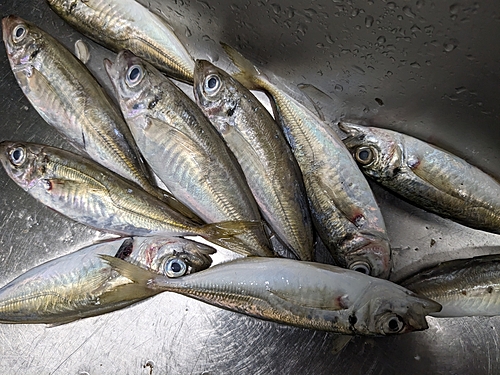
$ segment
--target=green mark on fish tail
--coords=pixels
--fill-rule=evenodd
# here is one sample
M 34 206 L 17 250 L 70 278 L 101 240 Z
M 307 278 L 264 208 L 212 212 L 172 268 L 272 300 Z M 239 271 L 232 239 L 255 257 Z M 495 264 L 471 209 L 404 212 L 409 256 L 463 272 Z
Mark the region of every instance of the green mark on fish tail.
M 241 54 L 233 48 L 225 43 L 221 42 L 220 44 L 228 56 L 235 65 L 239 69 L 239 73 L 232 74 L 232 76 L 248 89 L 251 90 L 261 90 L 262 86 L 259 78 L 262 78 L 262 75 L 254 65 Z
M 224 221 L 205 225 L 202 227 L 203 233 L 201 235 L 207 240 L 215 244 L 231 250 L 232 245 L 245 248 L 248 247 L 245 243 L 236 237 L 238 235 L 250 231 L 262 230 L 262 221 Z M 251 248 L 247 253 L 250 254 L 254 253 Z M 241 253 L 243 252 L 239 249 L 235 252 Z

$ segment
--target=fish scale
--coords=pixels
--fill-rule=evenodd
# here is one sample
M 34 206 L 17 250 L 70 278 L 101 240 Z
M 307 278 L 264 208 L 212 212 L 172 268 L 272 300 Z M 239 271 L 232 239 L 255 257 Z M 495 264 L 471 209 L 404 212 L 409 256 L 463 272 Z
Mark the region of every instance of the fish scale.
M 175 85 L 151 65 L 129 52 L 125 51 L 119 53 L 114 63 L 106 60 L 106 69 L 115 89 L 122 112 L 143 155 L 155 173 L 176 198 L 207 222 L 234 220 L 262 221 L 258 208 L 239 166 L 222 139 L 205 117 L 199 108 Z M 245 255 L 274 256 L 262 227 L 237 236 L 245 246 L 232 245 L 229 249 Z M 138 74 L 139 82 L 130 82 L 130 74 L 132 70 Z
M 202 272 L 172 280 L 142 269 L 116 258 L 103 256 L 113 269 L 132 281 L 134 285 L 155 291 L 165 291 L 174 292 L 191 297 L 216 306 L 255 317 L 305 328 L 323 330 L 352 335 L 382 335 L 402 333 L 428 328 L 424 315 L 439 311 L 441 307 L 438 303 L 424 297 L 420 297 L 406 289 L 389 281 L 368 276 L 355 271 L 323 264 L 280 258 L 248 257 L 216 265 Z M 140 294 L 142 289 L 136 288 Z
M 271 81 L 239 53 L 223 43 L 223 47 L 240 71 L 234 76 L 248 88 L 264 90 L 272 97 L 277 119 L 284 133 L 301 170 L 315 228 L 337 263 L 345 267 L 356 269 L 374 276 L 388 279 L 391 268 L 391 251 L 383 217 L 367 181 L 358 169 L 349 152 L 334 131 L 325 122 Z
M 151 12 L 144 6 L 134 0 L 90 0 L 69 2 L 64 0 L 47 0 L 53 10 L 67 22 L 84 34 L 99 43 L 117 52 L 121 50 L 129 50 L 147 60 L 158 68 L 174 78 L 192 84 L 194 62 L 189 53 L 178 39 L 168 24 L 159 16 Z
M 500 255 L 489 255 L 466 259 L 462 259 L 445 262 L 426 270 L 421 271 L 400 282 L 402 285 L 418 294 L 437 301 L 442 304 L 443 308 L 441 312 L 431 314 L 437 317 L 484 316 L 494 316 L 500 314 Z
M 470 227 L 500 234 L 500 182 L 453 154 L 413 137 L 382 128 L 368 127 L 350 123 L 341 123 L 341 128 L 349 135 L 344 141 L 354 155 L 360 150 L 371 149 L 374 154 L 371 163 L 359 164 L 364 173 L 373 178 L 384 186 L 422 208 Z
M 265 220 L 283 243 L 299 260 L 312 260 L 312 225 L 301 173 L 280 129 L 272 117 L 258 100 L 245 88 L 225 72 L 204 60 L 197 60 L 196 65 L 194 90 L 196 102 L 222 137 L 240 164 L 249 186 Z M 218 77 L 220 88 L 214 95 L 209 94 L 205 85 L 212 77 Z
M 210 255 L 216 251 L 209 246 L 184 239 L 169 237 L 142 238 L 141 237 L 110 240 L 89 246 L 39 265 L 21 275 L 0 289 L 0 323 L 64 323 L 85 317 L 97 315 L 122 308 L 141 299 L 136 299 L 127 297 L 118 299 L 113 298 L 114 291 L 131 282 L 115 272 L 99 258 L 98 254 L 108 254 L 162 274 L 166 274 L 165 265 L 167 261 L 173 259 L 184 262 L 188 268 L 186 273 L 193 273 L 209 267 L 212 261 Z M 120 251 L 125 244 L 129 250 L 126 255 L 120 255 Z M 144 293 L 144 298 L 157 293 Z M 149 256 L 154 250 L 154 257 Z

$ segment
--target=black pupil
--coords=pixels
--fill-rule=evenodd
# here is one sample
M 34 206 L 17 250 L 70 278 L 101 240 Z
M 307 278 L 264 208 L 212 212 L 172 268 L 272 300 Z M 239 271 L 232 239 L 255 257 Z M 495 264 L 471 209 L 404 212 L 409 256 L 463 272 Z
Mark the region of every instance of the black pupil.
M 359 159 L 365 161 L 369 159 L 370 153 L 368 150 L 361 150 L 358 155 Z
M 358 266 L 354 268 L 354 270 L 360 272 L 364 274 L 368 274 L 368 271 L 366 267 L 364 266 Z
M 211 77 L 208 81 L 207 84 L 208 88 L 212 89 L 216 87 L 217 83 L 217 79 L 215 77 Z
M 23 154 L 22 151 L 23 150 L 17 149 L 15 150 L 14 150 L 12 154 L 13 160 L 13 161 L 17 162 L 21 159 Z
M 139 68 L 135 67 L 130 72 L 129 77 L 131 81 L 135 81 L 138 77 L 140 75 L 140 71 Z
M 399 330 L 399 320 L 396 318 L 392 318 L 389 322 L 388 324 L 389 328 L 391 331 L 395 331 Z
M 25 29 L 22 27 L 18 27 L 15 34 L 17 38 L 21 37 L 24 33 Z
M 181 271 L 182 268 L 180 264 L 176 262 L 175 262 L 171 264 L 171 267 L 172 271 L 176 273 Z

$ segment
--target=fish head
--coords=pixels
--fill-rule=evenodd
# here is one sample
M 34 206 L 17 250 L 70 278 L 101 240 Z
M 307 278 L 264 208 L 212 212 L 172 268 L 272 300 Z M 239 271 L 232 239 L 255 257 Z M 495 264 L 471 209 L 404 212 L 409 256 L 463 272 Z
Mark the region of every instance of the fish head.
M 368 302 L 355 310 L 349 318 L 352 330 L 357 334 L 390 335 L 401 334 L 416 331 L 424 330 L 428 328 L 428 324 L 426 320 L 427 315 L 440 311 L 442 307 L 439 303 L 427 298 L 419 296 L 412 292 L 394 283 L 384 280 L 377 280 L 377 284 L 370 288 L 370 292 L 363 296 Z
M 194 96 L 198 105 L 213 124 L 217 124 L 219 132 L 223 133 L 230 129 L 230 125 L 235 125 L 233 120 L 239 102 L 238 85 L 236 81 L 227 73 L 205 60 L 198 60 L 195 62 L 194 77 Z
M 387 236 L 383 233 L 368 233 L 360 231 L 355 233 L 352 239 L 343 242 L 339 250 L 346 262 L 345 267 L 371 276 L 386 279 L 388 278 L 392 267 L 391 256 L 391 250 Z
M 36 184 L 39 179 L 39 170 L 37 164 L 38 159 L 43 147 L 38 145 L 28 143 L 4 141 L 0 143 L 0 161 L 8 175 L 12 179 L 21 187 L 26 191 L 32 188 Z
M 401 170 L 403 161 L 401 145 L 396 138 L 391 132 L 384 129 L 363 126 L 350 123 L 343 122 L 339 124 L 340 129 L 349 135 L 343 141 L 364 173 L 376 180 L 380 180 L 391 179 Z
M 122 258 L 147 268 L 151 271 L 173 278 L 179 277 L 206 269 L 212 264 L 212 259 L 210 255 L 215 253 L 215 249 L 207 245 L 186 239 L 174 237 L 163 237 L 152 238 L 135 239 L 129 258 Z
M 43 37 L 43 33 L 39 28 L 17 16 L 11 15 L 2 19 L 2 26 L 3 38 L 10 64 L 15 74 L 20 70 L 26 70 L 26 74 L 29 75 L 31 70 L 36 67 L 36 57 L 44 46 L 45 42 Z
M 118 99 L 125 118 L 130 118 L 142 115 L 154 107 L 161 98 L 162 91 L 159 88 L 158 78 L 161 74 L 151 65 L 127 50 L 123 50 L 117 55 L 114 63 L 107 59 L 104 60 L 105 69 L 111 81 Z

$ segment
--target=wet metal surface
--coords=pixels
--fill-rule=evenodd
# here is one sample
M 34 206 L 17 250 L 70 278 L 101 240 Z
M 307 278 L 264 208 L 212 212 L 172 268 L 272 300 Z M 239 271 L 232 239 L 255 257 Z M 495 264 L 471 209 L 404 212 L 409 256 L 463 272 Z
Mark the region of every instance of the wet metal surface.
M 500 179 L 499 139 L 500 90 L 499 61 L 500 12 L 496 1 L 341 1 L 239 1 L 149 1 L 151 9 L 165 15 L 195 57 L 209 59 L 224 69 L 231 67 L 217 43 L 223 40 L 279 76 L 292 87 L 302 83 L 314 85 L 329 95 L 332 102 L 320 102 L 327 119 L 345 118 L 392 128 L 431 142 L 457 154 Z M 131 307 L 109 314 L 57 327 L 38 325 L 0 325 L 0 374 L 96 374 L 109 373 L 132 374 L 389 374 L 496 374 L 500 372 L 498 337 L 500 318 L 429 319 L 430 330 L 389 338 L 355 338 L 338 354 L 334 353 L 335 335 L 279 325 L 228 312 L 184 297 L 165 293 Z M 25 271 L 43 262 L 109 236 L 72 222 L 37 203 L 0 171 L 0 285 L 4 284 Z M 398 279 L 420 268 L 446 260 L 500 252 L 500 236 L 472 230 L 412 207 L 376 185 L 372 184 L 385 218 L 394 253 L 394 279 Z M 42 120 L 24 97 L 12 74 L 2 45 L 0 49 L 0 140 L 25 140 L 72 148 Z M 42 0 L 0 2 L 0 15 L 16 14 L 51 32 L 73 52 L 76 40 L 84 39 L 91 55 L 88 67 L 109 87 L 102 64 L 103 57 L 113 58 L 113 54 L 78 34 L 57 17 Z M 231 256 L 223 253 L 219 260 Z

